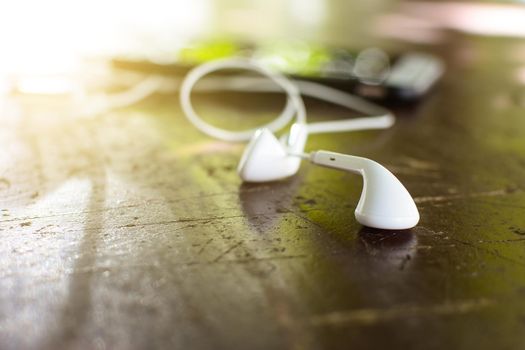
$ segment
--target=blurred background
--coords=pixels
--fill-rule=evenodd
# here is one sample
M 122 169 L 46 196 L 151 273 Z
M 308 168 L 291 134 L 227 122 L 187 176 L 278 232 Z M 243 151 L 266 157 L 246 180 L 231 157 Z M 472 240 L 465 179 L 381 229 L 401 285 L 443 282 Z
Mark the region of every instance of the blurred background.
M 525 36 L 525 9 L 518 2 L 439 2 L 376 0 L 356 3 L 342 0 L 183 0 L 113 1 L 22 0 L 0 3 L 0 92 L 12 91 L 57 93 L 71 89 L 71 81 L 62 79 L 86 71 L 86 61 L 120 58 L 166 64 L 180 60 L 180 50 L 198 41 L 209 40 L 261 42 L 282 41 L 305 42 L 353 49 L 376 46 L 386 49 L 394 47 L 398 50 L 407 44 L 423 46 L 447 42 L 447 31 L 463 32 L 469 35 L 500 36 L 518 38 Z

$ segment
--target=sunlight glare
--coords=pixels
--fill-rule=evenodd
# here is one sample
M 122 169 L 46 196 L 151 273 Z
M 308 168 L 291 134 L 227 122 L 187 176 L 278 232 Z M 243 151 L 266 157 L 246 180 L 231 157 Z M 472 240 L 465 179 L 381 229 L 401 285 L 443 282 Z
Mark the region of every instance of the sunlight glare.
M 122 0 L 107 1 L 99 0 L 86 1 L 50 0 L 45 2 L 36 0 L 19 0 L 0 3 L 0 76 L 67 74 L 74 72 L 78 67 L 80 60 L 86 56 L 108 56 L 124 53 L 136 53 L 148 55 L 168 54 L 180 41 L 205 29 L 212 11 L 210 0 L 175 1 L 163 0 L 155 0 L 131 2 Z

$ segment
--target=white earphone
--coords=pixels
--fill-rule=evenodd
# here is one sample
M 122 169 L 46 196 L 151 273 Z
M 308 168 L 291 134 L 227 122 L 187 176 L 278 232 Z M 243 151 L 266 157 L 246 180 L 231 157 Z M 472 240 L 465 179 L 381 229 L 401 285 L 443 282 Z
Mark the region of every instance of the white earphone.
M 383 166 L 370 159 L 326 151 L 318 151 L 307 154 L 303 154 L 308 134 L 323 132 L 337 132 L 368 129 L 378 129 L 390 127 L 394 122 L 394 117 L 390 112 L 357 97 L 322 85 L 303 81 L 291 82 L 288 78 L 257 63 L 246 59 L 228 59 L 205 63 L 189 72 L 182 84 L 180 94 L 181 104 L 187 118 L 201 131 L 216 138 L 229 141 L 241 141 L 251 139 L 243 154 L 237 170 L 244 182 L 268 182 L 293 176 L 299 170 L 301 159 L 306 158 L 315 164 L 356 173 L 363 176 L 363 190 L 355 212 L 356 220 L 366 226 L 384 229 L 406 229 L 414 227 L 419 222 L 419 213 L 411 195 L 397 178 Z M 203 121 L 193 109 L 190 97 L 191 91 L 198 80 L 210 73 L 222 69 L 241 69 L 255 71 L 269 78 L 287 93 L 287 103 L 281 115 L 261 128 L 242 131 L 231 131 L 218 128 Z M 369 114 L 375 114 L 379 116 L 307 124 L 305 107 L 299 92 Z M 215 89 L 254 91 L 275 91 L 275 85 L 268 85 L 268 81 L 258 78 L 244 77 L 242 78 L 223 78 L 212 83 L 208 88 Z M 290 122 L 295 114 L 296 120 L 288 135 L 279 141 L 272 132 L 282 128 Z

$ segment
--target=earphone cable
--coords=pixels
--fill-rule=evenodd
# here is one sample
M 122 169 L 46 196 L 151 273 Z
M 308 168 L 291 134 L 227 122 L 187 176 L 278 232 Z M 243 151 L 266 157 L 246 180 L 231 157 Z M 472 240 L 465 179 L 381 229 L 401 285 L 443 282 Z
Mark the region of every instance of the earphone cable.
M 284 127 L 296 116 L 297 122 L 306 124 L 306 113 L 304 103 L 301 97 L 302 94 L 352 109 L 365 114 L 371 115 L 370 117 L 354 118 L 307 124 L 308 132 L 313 133 L 353 131 L 368 129 L 383 129 L 392 126 L 396 119 L 390 111 L 356 96 L 316 83 L 304 81 L 293 81 L 281 74 L 251 60 L 237 58 L 219 60 L 205 63 L 191 70 L 182 83 L 180 91 L 180 102 L 186 117 L 201 131 L 213 137 L 227 141 L 244 141 L 249 139 L 258 128 L 267 128 L 274 132 Z M 232 77 L 223 77 L 210 79 L 198 91 L 212 91 L 223 90 L 257 92 L 269 92 L 284 91 L 287 95 L 286 105 L 282 113 L 271 122 L 257 128 L 240 131 L 232 131 L 219 128 L 203 121 L 193 108 L 191 101 L 191 93 L 198 81 L 205 76 L 213 72 L 225 69 L 230 69 L 254 71 L 266 77 L 258 78 L 242 76 Z

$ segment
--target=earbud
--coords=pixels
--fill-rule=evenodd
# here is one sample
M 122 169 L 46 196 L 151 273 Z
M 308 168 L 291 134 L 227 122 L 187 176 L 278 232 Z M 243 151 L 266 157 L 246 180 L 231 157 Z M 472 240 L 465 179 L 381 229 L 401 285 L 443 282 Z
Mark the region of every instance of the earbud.
M 413 227 L 418 223 L 420 216 L 416 205 L 413 199 L 407 190 L 399 180 L 387 169 L 375 161 L 365 158 L 325 151 L 316 151 L 309 156 L 312 163 L 327 167 L 343 170 L 362 175 L 363 179 L 363 188 L 361 196 L 355 211 L 355 216 L 358 222 L 366 226 L 384 229 L 408 229 Z
M 241 158 L 237 171 L 241 178 L 246 182 L 266 182 L 273 181 L 289 177 L 297 173 L 300 166 L 301 158 L 289 154 L 302 153 L 304 149 L 307 137 L 307 132 L 306 125 L 297 123 L 292 126 L 291 131 L 284 145 L 277 139 L 271 131 L 265 128 L 257 130 L 245 150 Z

